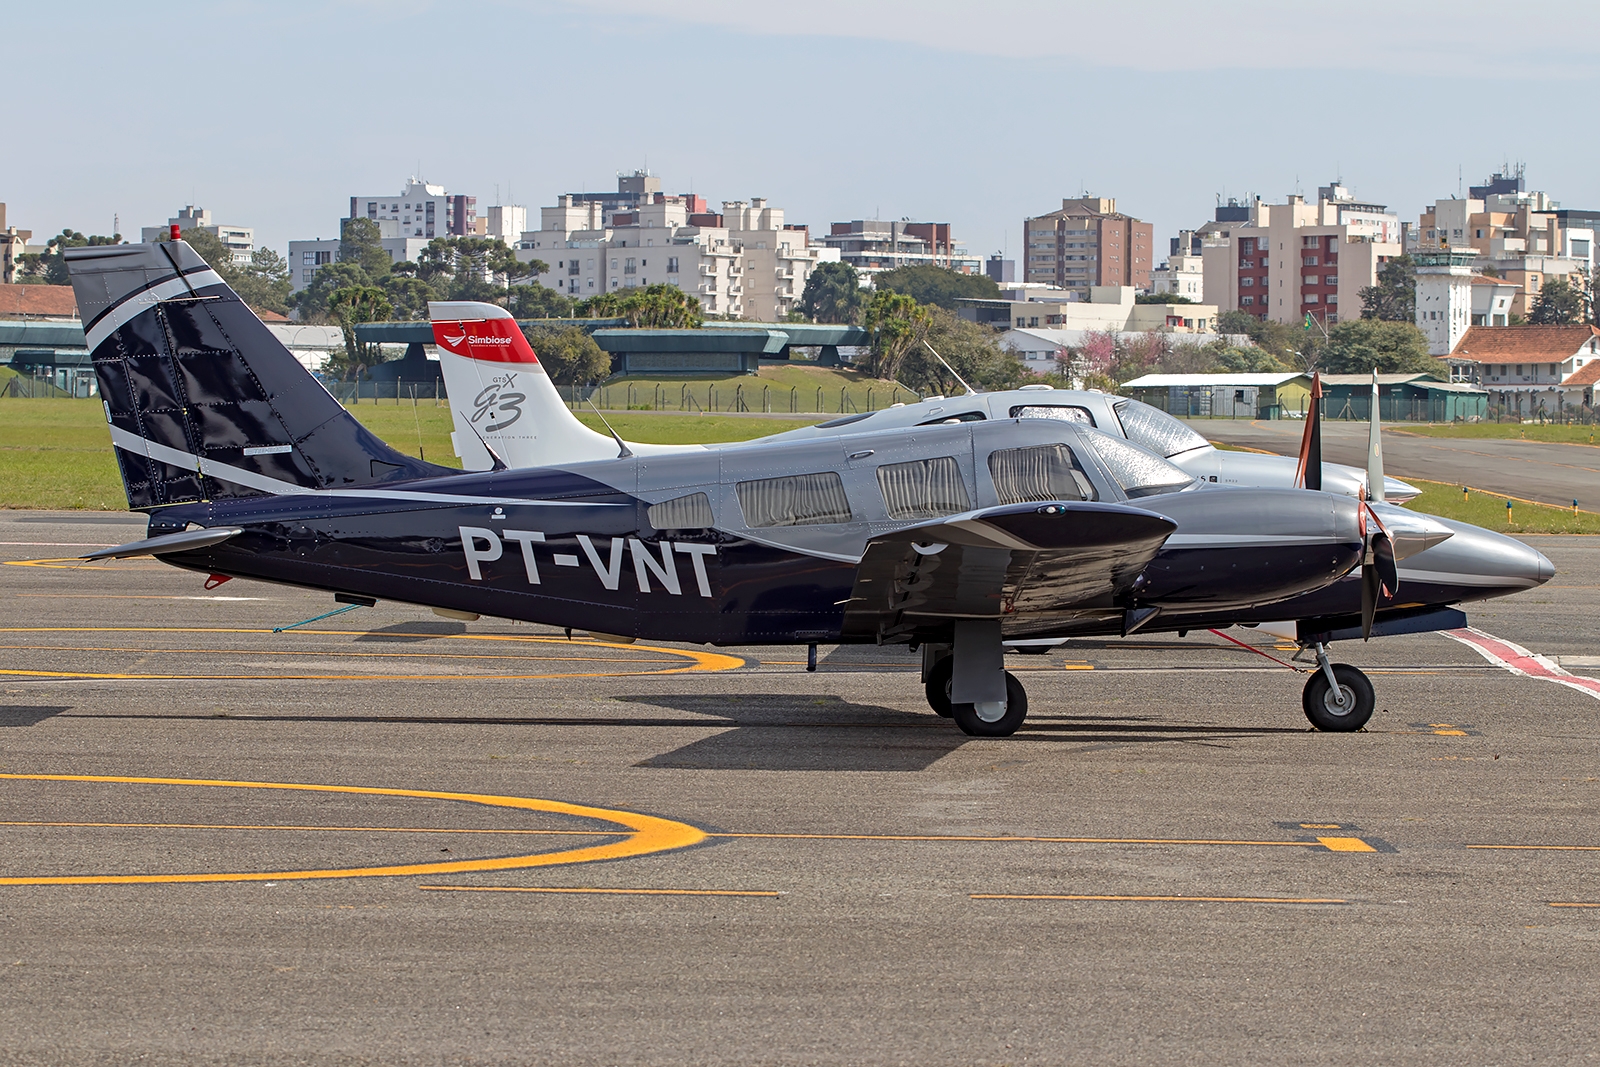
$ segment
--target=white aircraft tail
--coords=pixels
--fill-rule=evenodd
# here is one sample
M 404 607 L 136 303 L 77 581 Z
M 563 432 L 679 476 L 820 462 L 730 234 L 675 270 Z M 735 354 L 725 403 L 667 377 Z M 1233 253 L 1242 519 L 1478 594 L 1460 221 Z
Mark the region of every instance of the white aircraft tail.
M 454 421 L 454 449 L 468 470 L 489 470 L 497 456 L 509 467 L 530 467 L 617 457 L 619 445 L 610 437 L 587 428 L 568 409 L 515 320 L 504 308 L 482 302 L 429 302 L 429 313 Z

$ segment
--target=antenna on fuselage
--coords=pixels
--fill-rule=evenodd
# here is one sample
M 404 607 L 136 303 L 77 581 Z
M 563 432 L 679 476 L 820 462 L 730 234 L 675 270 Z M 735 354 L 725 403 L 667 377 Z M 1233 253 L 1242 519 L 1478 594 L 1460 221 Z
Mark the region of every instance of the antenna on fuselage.
M 617 458 L 631 458 L 634 454 L 623 439 L 618 435 L 592 400 L 592 396 L 586 396 L 585 400 L 594 411 L 597 416 L 619 446 L 619 453 Z
M 508 465 L 470 421 L 465 423 L 472 431 L 490 456 L 492 461 L 491 471 L 496 472 L 509 469 Z
M 978 395 L 978 391 L 965 381 L 954 369 L 924 338 L 922 342 L 934 356 L 965 390 L 967 395 Z

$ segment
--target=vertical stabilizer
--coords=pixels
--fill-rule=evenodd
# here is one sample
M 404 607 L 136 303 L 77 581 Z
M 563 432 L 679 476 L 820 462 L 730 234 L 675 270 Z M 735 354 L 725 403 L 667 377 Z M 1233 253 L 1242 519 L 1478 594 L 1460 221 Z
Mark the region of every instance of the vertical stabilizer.
M 532 467 L 616 457 L 617 442 L 584 426 L 567 407 L 513 317 L 504 308 L 482 302 L 431 302 L 428 309 L 452 412 L 456 450 L 468 469 L 487 470 L 494 464 L 489 448 L 510 467 Z
M 324 389 L 195 251 L 182 241 L 68 249 L 65 255 L 130 508 L 147 509 L 173 504 L 269 494 L 298 493 L 457 473 L 396 451 L 367 430 Z

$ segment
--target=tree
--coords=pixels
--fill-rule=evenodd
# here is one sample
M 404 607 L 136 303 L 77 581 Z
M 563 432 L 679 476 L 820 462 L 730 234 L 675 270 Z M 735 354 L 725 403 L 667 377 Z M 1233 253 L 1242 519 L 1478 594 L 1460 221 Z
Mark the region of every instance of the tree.
M 573 313 L 573 301 L 558 291 L 540 284 L 534 284 L 512 286 L 509 291 L 509 298 L 506 306 L 516 318 L 562 318 L 571 317 Z
M 517 258 L 514 251 L 500 238 L 464 237 L 434 238 L 417 257 L 417 275 L 440 292 L 443 299 L 458 300 L 484 299 L 490 289 L 501 290 L 500 299 L 504 299 L 503 291 L 512 281 L 549 272 L 548 264 L 537 260 L 525 263 Z
M 848 324 L 857 322 L 864 300 L 856 270 L 848 264 L 837 262 L 824 262 L 816 265 L 809 274 L 800 302 L 800 308 L 811 320 L 819 323 Z
M 378 283 L 390 301 L 393 317 L 398 320 L 419 321 L 428 319 L 428 303 L 436 297 L 430 286 L 419 278 L 392 271 Z
M 924 338 L 964 381 L 979 389 L 990 390 L 1016 388 L 1029 374 L 1023 363 L 1012 353 L 1001 349 L 995 332 L 942 308 L 924 307 L 927 317 Z M 921 392 L 936 392 L 948 395 L 964 392 L 960 384 L 923 344 L 917 343 L 903 358 L 894 379 Z
M 309 285 L 293 299 L 301 320 L 311 322 L 327 322 L 329 317 L 329 298 L 332 293 L 342 288 L 371 286 L 374 282 L 362 267 L 355 263 L 333 262 L 317 269 Z
M 985 275 L 968 274 L 937 266 L 921 265 L 898 268 L 878 274 L 873 281 L 875 290 L 901 293 L 913 297 L 919 304 L 940 306 L 953 311 L 959 307 L 958 300 L 962 298 L 999 299 L 999 288 L 996 282 Z
M 1565 279 L 1559 278 L 1545 281 L 1527 320 L 1532 324 L 1547 325 L 1565 325 L 1588 322 L 1590 315 L 1587 287 L 1575 286 Z
M 1218 332 L 1227 335 L 1244 335 L 1255 345 L 1265 350 L 1287 367 L 1310 370 L 1315 368 L 1325 340 L 1319 328 L 1307 326 L 1303 323 L 1297 326 L 1260 319 L 1248 313 L 1236 310 L 1219 314 L 1217 321 Z
M 631 327 L 660 329 L 697 328 L 704 321 L 700 302 L 674 285 L 656 284 L 644 288 L 629 290 L 624 294 L 614 292 L 599 294 L 578 303 L 573 310 L 578 317 L 593 318 L 625 318 Z
M 581 328 L 573 326 L 559 329 L 539 328 L 524 328 L 524 333 L 552 381 L 562 385 L 579 385 L 602 380 L 611 374 L 611 357 L 601 349 L 590 334 Z
M 291 271 L 287 261 L 274 250 L 267 248 L 258 248 L 253 252 L 249 264 L 231 265 L 229 274 L 224 276 L 235 291 L 246 304 L 259 312 L 263 310 L 284 314 L 288 314 L 290 294 L 292 290 Z
M 1197 302 L 1189 297 L 1174 293 L 1153 293 L 1136 293 L 1135 298 L 1136 304 L 1193 304 Z
M 344 360 L 330 359 L 329 369 L 345 380 L 356 379 L 369 367 L 383 360 L 379 345 L 358 340 L 355 328 L 358 324 L 386 320 L 392 315 L 393 309 L 383 288 L 371 285 L 354 285 L 340 288 L 329 294 L 327 305 L 328 313 L 343 330 L 345 342 Z
M 121 234 L 114 234 L 109 237 L 98 235 L 88 236 L 66 227 L 62 232 L 48 240 L 44 253 L 25 253 L 17 257 L 18 266 L 17 280 L 23 283 L 61 285 L 70 285 L 70 279 L 63 252 L 67 248 L 122 244 Z
M 1411 323 L 1415 322 L 1415 265 L 1409 255 L 1402 255 L 1391 259 L 1380 268 L 1377 274 L 1377 285 L 1361 288 L 1360 293 L 1363 306 L 1361 315 L 1362 319 Z
M 1164 373 L 1257 373 L 1280 372 L 1289 369 L 1268 351 L 1255 345 L 1241 346 L 1218 340 L 1202 346 L 1191 341 L 1178 341 L 1154 369 Z
M 390 272 L 393 262 L 390 255 L 383 247 L 381 241 L 381 230 L 376 222 L 366 218 L 357 217 L 343 220 L 337 257 L 337 261 L 358 265 L 375 284 Z
M 872 336 L 867 361 L 863 369 L 871 376 L 887 380 L 897 380 L 902 362 L 914 348 L 918 348 L 927 331 L 931 315 L 912 296 L 887 290 L 879 290 L 872 295 L 864 310 L 863 325 Z
M 1338 323 L 1330 332 L 1329 340 L 1318 361 L 1318 369 L 1330 373 L 1366 373 L 1376 370 L 1381 373 L 1432 373 L 1448 381 L 1448 365 L 1428 354 L 1427 337 L 1411 322 L 1393 322 L 1366 318 Z

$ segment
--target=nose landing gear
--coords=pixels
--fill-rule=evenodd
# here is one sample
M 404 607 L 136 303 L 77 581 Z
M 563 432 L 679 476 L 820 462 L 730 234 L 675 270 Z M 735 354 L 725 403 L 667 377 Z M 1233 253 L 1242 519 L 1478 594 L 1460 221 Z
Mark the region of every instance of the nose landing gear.
M 1331 732 L 1353 732 L 1365 726 L 1372 716 L 1375 706 L 1375 693 L 1371 682 L 1362 671 L 1351 665 L 1330 663 L 1326 648 L 1320 641 L 1313 645 L 1319 669 L 1311 674 L 1303 690 L 1302 705 L 1308 719 L 1317 730 Z

